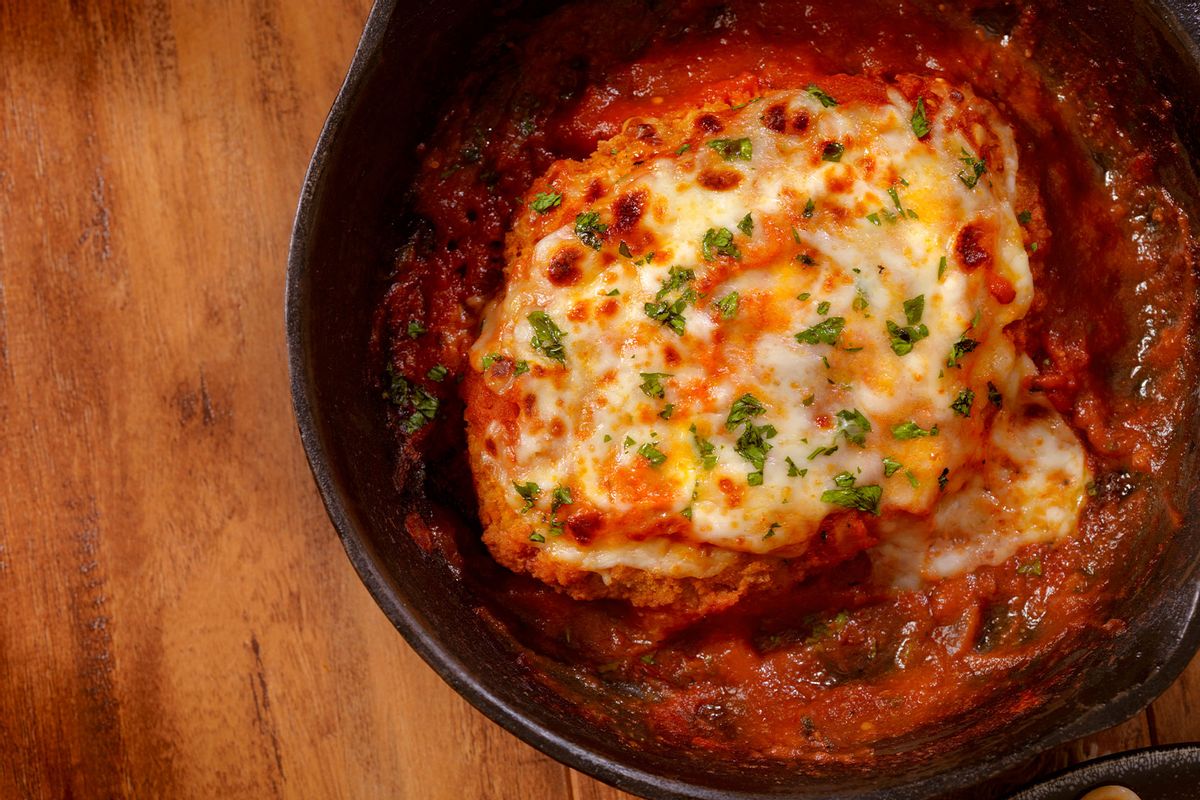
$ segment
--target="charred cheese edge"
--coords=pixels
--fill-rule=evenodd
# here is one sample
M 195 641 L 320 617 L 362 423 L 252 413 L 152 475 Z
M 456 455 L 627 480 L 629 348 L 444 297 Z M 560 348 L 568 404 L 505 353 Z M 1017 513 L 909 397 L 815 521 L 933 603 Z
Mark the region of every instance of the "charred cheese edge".
M 756 562 L 823 566 L 870 547 L 879 572 L 901 586 L 1004 560 L 1025 542 L 1061 540 L 1076 528 L 1089 474 L 1081 445 L 1063 422 L 1023 390 L 1034 369 L 1004 330 L 1029 311 L 1034 288 L 1014 200 L 1018 161 L 1012 132 L 990 104 L 937 79 L 924 85 L 919 109 L 895 88 L 861 80 L 838 97 L 818 87 L 771 93 L 732 110 L 701 109 L 669 120 L 633 120 L 585 162 L 560 161 L 534 187 L 508 241 L 505 291 L 486 311 L 466 387 L 471 458 L 489 546 L 502 562 L 568 587 L 587 576 L 622 596 L 621 582 L 653 579 L 722 580 Z

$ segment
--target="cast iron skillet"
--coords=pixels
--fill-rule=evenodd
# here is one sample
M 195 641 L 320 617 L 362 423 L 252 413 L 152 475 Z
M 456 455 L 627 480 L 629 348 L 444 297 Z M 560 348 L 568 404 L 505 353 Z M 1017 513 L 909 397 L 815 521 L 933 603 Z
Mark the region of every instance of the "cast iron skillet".
M 352 563 L 384 612 L 411 645 L 454 688 L 491 719 L 550 756 L 623 789 L 652 798 L 924 798 L 959 791 L 1021 766 L 1042 750 L 1113 725 L 1137 713 L 1175 679 L 1200 644 L 1200 569 L 1200 504 L 1189 486 L 1175 495 L 1189 497 L 1188 524 L 1167 542 L 1154 577 L 1133 591 L 1114 615 L 1128 622 L 1128 632 L 1074 657 L 1079 679 L 1043 707 L 965 748 L 929 748 L 935 755 L 898 761 L 904 767 L 866 772 L 845 767 L 819 773 L 695 760 L 675 753 L 626 745 L 582 720 L 520 667 L 509 644 L 483 623 L 462 583 L 443 559 L 424 553 L 404 530 L 404 515 L 393 480 L 392 448 L 377 394 L 367 386 L 365 360 L 373 309 L 386 286 L 396 194 L 414 170 L 414 147 L 432 126 L 436 110 L 472 42 L 495 20 L 487 0 L 377 0 L 347 77 L 321 135 L 303 187 L 290 250 L 286 294 L 286 318 L 293 400 L 301 437 L 324 502 Z M 1195 0 L 1080 2 L 1061 36 L 1077 46 L 1118 49 L 1142 64 L 1147 75 L 1175 105 L 1180 134 L 1195 167 L 1200 150 L 1200 5 Z M 534 14 L 548 2 L 513 4 L 517 13 Z M 1185 460 L 1184 481 L 1199 473 L 1194 453 Z M 1200 440 L 1200 419 L 1192 419 L 1193 441 Z

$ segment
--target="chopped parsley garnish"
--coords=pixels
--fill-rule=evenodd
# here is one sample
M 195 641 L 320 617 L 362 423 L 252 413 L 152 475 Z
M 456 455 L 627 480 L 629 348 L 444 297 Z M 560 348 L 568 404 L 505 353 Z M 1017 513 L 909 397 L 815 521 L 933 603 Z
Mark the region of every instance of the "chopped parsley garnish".
M 530 367 L 528 361 L 524 360 L 520 360 L 515 363 L 513 375 L 515 376 L 519 376 L 530 371 Z
M 888 455 L 882 458 L 885 477 L 890 477 L 896 473 L 903 465 Z
M 907 325 L 902 327 L 889 320 L 886 325 L 892 350 L 897 356 L 903 356 L 911 352 L 915 343 L 927 337 L 929 333 L 927 326 L 921 323 L 924 306 L 924 294 L 905 300 L 903 306 Z
M 826 108 L 834 107 L 838 105 L 838 101 L 831 96 L 815 84 L 809 84 L 807 88 L 807 92 L 820 101 L 821 105 Z
M 672 265 L 669 274 L 656 296 L 656 302 L 644 304 L 645 313 L 670 328 L 680 336 L 684 334 L 686 323 L 683 313 L 687 306 L 696 299 L 696 293 L 688 287 L 673 303 L 665 299 L 670 292 L 686 286 L 695 278 L 695 271 Z
M 1020 565 L 1017 569 L 1017 573 L 1022 575 L 1040 577 L 1043 573 L 1043 568 L 1040 559 L 1033 559 Z
M 541 490 L 537 483 L 530 481 L 522 484 L 514 481 L 513 485 L 518 495 L 526 502 L 520 513 L 524 513 L 533 508 L 536 500 L 540 494 Z
M 831 307 L 831 303 L 827 301 L 822 301 L 818 303 L 816 309 L 818 314 L 823 316 L 827 314 Z
M 750 486 L 762 485 L 766 454 L 773 448 L 767 440 L 774 437 L 777 432 L 773 425 L 756 426 L 753 422 L 747 420 L 742 432 L 735 445 L 735 452 L 751 463 L 755 470 L 747 475 L 747 481 Z
M 895 439 L 902 440 L 908 440 L 925 437 L 929 437 L 938 435 L 938 430 L 936 425 L 928 430 L 923 429 L 912 420 L 892 426 L 892 434 Z
M 874 212 L 867 214 L 865 218 L 875 226 L 881 226 L 881 221 L 878 213 Z
M 497 361 L 503 358 L 499 353 L 490 353 L 485 355 L 481 362 L 481 370 L 486 371 Z
M 939 263 L 937 276 L 940 282 L 945 272 L 947 267 L 947 259 L 944 255 L 940 259 Z
M 683 143 L 675 152 L 676 156 L 681 155 L 692 148 L 690 143 Z
M 602 246 L 602 239 L 600 235 L 607 231 L 608 226 L 600 221 L 599 212 L 589 211 L 577 215 L 574 225 L 574 232 L 583 244 L 595 250 L 600 250 Z
M 1003 403 L 1003 399 L 1001 394 L 995 385 L 989 381 L 987 384 L 987 393 L 988 401 L 997 408 L 1001 408 Z
M 752 213 L 747 213 L 737 225 L 738 229 L 746 236 L 749 237 L 753 235 L 754 225 Z
M 843 435 L 851 442 L 861 447 L 865 445 L 866 436 L 872 429 L 870 422 L 863 414 L 856 409 L 846 409 L 836 413 L 837 424 L 834 436 Z
M 660 451 L 654 443 L 648 442 L 640 446 L 637 452 L 648 461 L 653 468 L 657 468 L 667 460 L 667 456 Z
M 435 419 L 439 406 L 439 399 L 396 372 L 393 366 L 389 364 L 387 368 L 389 379 L 388 389 L 384 393 L 384 397 L 400 409 L 411 409 L 411 412 L 400 425 L 403 431 L 410 434 Z
M 799 468 L 790 457 L 785 457 L 785 462 L 787 465 L 787 477 L 804 477 L 807 473 L 808 470 Z
M 529 206 L 538 213 L 547 213 L 552 209 L 560 205 L 562 201 L 562 195 L 558 193 L 546 193 L 538 192 Z
M 869 299 L 865 290 L 861 287 L 857 287 L 855 299 L 852 303 L 852 309 L 856 311 L 865 311 L 869 306 Z
M 539 532 L 534 532 L 529 536 L 529 540 L 538 543 L 545 543 L 546 540 L 544 535 Z
M 821 456 L 829 456 L 838 451 L 838 446 L 834 445 L 822 446 L 816 448 L 807 456 L 807 460 L 811 461 Z
M 810 393 L 802 400 L 802 404 L 807 407 L 812 405 L 815 400 L 815 395 Z
M 822 160 L 835 163 L 840 162 L 845 149 L 843 144 L 834 141 L 830 141 L 825 144 L 822 151 Z
M 738 139 L 715 139 L 706 143 L 709 147 L 721 155 L 723 159 L 727 161 L 736 159 L 748 161 L 752 159 L 753 151 L 752 141 L 748 138 L 740 138 Z
M 806 301 L 811 298 L 811 294 L 808 292 L 804 292 L 798 295 L 797 294 L 797 299 L 801 301 Z
M 531 313 L 528 319 L 534 331 L 530 344 L 534 349 L 539 351 L 548 358 L 565 364 L 565 347 L 561 341 L 565 334 L 545 312 L 539 310 Z
M 664 419 L 670 419 L 674 412 L 674 404 L 669 403 L 664 406 L 664 408 L 659 412 L 658 416 Z
M 816 263 L 814 258 L 808 253 L 802 253 L 796 256 L 796 260 L 805 265 L 806 266 L 812 266 Z
M 963 147 L 961 160 L 967 169 L 958 171 L 957 176 L 967 188 L 971 189 L 975 188 L 979 180 L 987 171 L 986 163 L 972 155 Z
M 911 119 L 912 130 L 917 138 L 922 138 L 928 134 L 930 130 L 930 125 L 926 115 L 926 111 L 923 98 L 919 97 Z
M 716 303 L 716 307 L 720 311 L 722 319 L 731 319 L 737 315 L 739 307 L 739 293 L 735 291 L 727 295 Z
M 407 324 L 406 332 L 410 339 L 415 339 L 427 332 L 427 330 L 422 323 L 416 320 L 410 320 Z
M 732 429 L 754 417 L 759 416 L 765 413 L 765 408 L 760 401 L 751 394 L 745 394 L 734 402 L 725 424 L 727 428 Z
M 693 270 L 684 268 L 677 266 L 670 267 L 668 276 L 656 294 L 656 299 L 661 301 L 671 292 L 686 286 L 695 279 L 695 274 Z
M 1032 213 L 1028 210 L 1020 211 L 1017 216 L 1018 223 L 1023 226 L 1028 225 L 1032 219 Z
M 905 470 L 904 474 L 913 489 L 919 488 L 920 484 L 919 480 L 914 473 L 910 470 Z
M 961 368 L 960 362 L 963 357 L 973 351 L 981 342 L 968 338 L 965 333 L 952 345 L 950 354 L 946 361 L 946 366 L 952 368 Z
M 803 217 L 807 219 L 813 217 L 815 210 L 815 203 L 812 197 L 809 197 L 803 211 Z M 800 237 L 796 236 L 797 240 Z
M 871 485 L 858 487 L 854 486 L 855 478 L 849 473 L 842 473 L 833 479 L 838 488 L 823 492 L 820 501 L 877 515 L 880 515 L 879 506 L 882 495 L 882 488 L 877 485 Z
M 639 373 L 643 380 L 639 387 L 648 397 L 655 398 L 663 398 L 665 395 L 665 390 L 661 382 L 663 378 L 667 378 L 672 377 L 672 374 L 664 373 Z
M 627 258 L 632 259 L 633 257 L 632 253 L 627 243 L 622 240 L 619 245 L 618 251 L 621 256 Z
M 443 365 L 439 364 L 429 369 L 426 376 L 429 379 L 438 382 L 443 381 L 449 373 L 448 368 Z
M 939 487 L 939 491 L 944 491 L 948 483 L 949 468 L 943 468 L 937 479 L 937 482 Z
M 768 528 L 767 532 L 761 537 L 765 540 L 771 538 L 775 535 L 776 530 L 781 527 L 781 524 L 777 522 L 772 522 Z
M 570 487 L 560 486 L 554 489 L 551 496 L 552 500 L 551 514 L 554 514 L 561 506 L 573 504 L 573 499 Z
M 627 435 L 623 442 L 623 450 L 627 451 L 629 447 L 633 446 L 636 442 L 631 436 Z
M 702 241 L 702 253 L 705 261 L 714 261 L 717 254 L 740 260 L 742 256 L 740 250 L 734 242 L 732 233 L 728 228 L 711 228 L 706 231 Z
M 955 413 L 963 417 L 969 418 L 971 410 L 975 398 L 975 394 L 970 388 L 964 388 L 959 393 L 956 398 L 952 403 L 950 407 Z
M 717 461 L 716 448 L 711 442 L 698 434 L 694 424 L 689 428 L 693 434 L 694 440 L 701 458 L 702 465 L 705 470 L 712 470 L 716 465 Z
M 608 297 L 612 297 L 620 295 L 620 289 L 614 288 L 605 293 L 604 291 L 603 295 Z
M 799 343 L 814 344 L 823 343 L 835 346 L 845 326 L 845 319 L 841 317 L 831 317 L 815 325 L 796 334 L 795 337 Z

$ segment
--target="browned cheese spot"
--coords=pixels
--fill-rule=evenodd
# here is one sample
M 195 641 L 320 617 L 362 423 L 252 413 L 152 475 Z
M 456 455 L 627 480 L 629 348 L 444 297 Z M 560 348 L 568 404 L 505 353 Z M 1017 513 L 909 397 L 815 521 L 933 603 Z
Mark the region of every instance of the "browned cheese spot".
M 571 286 L 579 282 L 582 273 L 578 263 L 583 256 L 582 251 L 574 247 L 563 247 L 558 250 L 552 258 L 547 271 L 549 281 L 556 286 Z
M 713 191 L 725 191 L 735 188 L 742 180 L 741 173 L 733 169 L 717 167 L 719 168 L 707 168 L 700 172 L 697 178 L 698 182 L 703 188 Z
M 770 130 L 777 133 L 784 133 L 786 129 L 786 106 L 781 103 L 770 106 L 761 116 L 760 120 L 765 127 Z
M 968 270 L 973 270 L 990 262 L 991 258 L 988 232 L 980 226 L 973 223 L 964 226 L 958 235 L 955 248 L 961 264 Z
M 631 231 L 640 219 L 645 209 L 647 193 L 644 188 L 637 191 L 623 194 L 618 197 L 612 207 L 613 216 L 612 231 L 617 234 L 622 234 Z
M 714 114 L 703 114 L 695 119 L 695 125 L 698 129 L 706 133 L 712 134 L 719 133 L 725 129 L 720 120 Z

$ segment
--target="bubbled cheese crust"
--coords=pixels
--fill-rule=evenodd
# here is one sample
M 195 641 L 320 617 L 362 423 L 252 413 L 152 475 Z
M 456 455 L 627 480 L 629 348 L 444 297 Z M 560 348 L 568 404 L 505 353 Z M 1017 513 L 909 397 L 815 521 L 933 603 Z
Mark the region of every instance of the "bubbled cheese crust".
M 1006 559 L 1025 541 L 1054 541 L 1075 530 L 1088 473 L 1081 446 L 1055 413 L 1023 393 L 1032 367 L 1003 329 L 1028 313 L 1033 285 L 1014 201 L 1018 158 L 1011 131 L 990 105 L 939 80 L 921 83 L 921 112 L 894 86 L 842 77 L 817 90 L 778 91 L 734 109 L 704 109 L 665 119 L 634 119 L 585 162 L 560 161 L 535 185 L 507 243 L 506 291 L 488 308 L 465 386 L 469 443 L 487 544 L 500 562 L 585 597 L 617 596 L 645 605 L 682 602 L 704 609 L 725 606 L 753 586 L 802 577 L 872 547 L 879 573 L 902 586 Z

